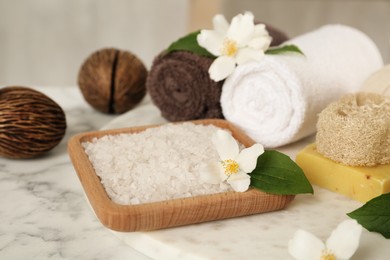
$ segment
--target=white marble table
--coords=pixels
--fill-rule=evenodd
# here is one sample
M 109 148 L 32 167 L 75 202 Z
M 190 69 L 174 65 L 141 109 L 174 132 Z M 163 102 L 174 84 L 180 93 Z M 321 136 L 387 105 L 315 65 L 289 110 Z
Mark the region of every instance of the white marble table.
M 67 153 L 66 144 L 69 137 L 77 133 L 103 128 L 110 128 L 164 122 L 156 108 L 145 102 L 134 111 L 122 116 L 108 116 L 95 111 L 85 103 L 77 87 L 39 87 L 38 89 L 55 100 L 66 112 L 68 126 L 65 138 L 54 150 L 42 158 L 27 160 L 11 160 L 0 158 L 0 259 L 134 259 L 138 260 L 157 259 L 290 259 L 287 250 L 287 243 L 297 228 L 305 228 L 325 240 L 335 226 L 343 220 L 349 218 L 345 214 L 362 205 L 339 195 L 315 187 L 315 195 L 300 195 L 284 210 L 275 212 L 150 232 L 120 233 L 111 231 L 103 227 L 95 217 L 86 200 L 81 186 Z M 364 230 L 361 240 L 361 244 L 353 259 L 362 260 L 368 259 L 375 260 L 389 259 L 390 251 L 390 242 L 379 235 Z M 311 139 L 282 149 L 293 158 L 296 151 Z

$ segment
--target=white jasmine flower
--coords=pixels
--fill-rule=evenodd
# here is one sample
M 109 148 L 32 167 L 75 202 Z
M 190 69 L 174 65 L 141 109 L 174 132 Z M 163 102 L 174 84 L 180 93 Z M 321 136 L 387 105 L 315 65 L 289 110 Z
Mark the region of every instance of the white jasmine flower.
M 332 233 L 325 244 L 318 238 L 312 234 L 304 230 L 297 230 L 292 240 L 289 241 L 288 248 L 290 255 L 294 257 L 294 259 L 301 260 L 327 260 L 350 259 L 358 248 L 359 244 L 362 227 L 356 220 L 348 219 L 339 224 L 337 228 Z
M 233 18 L 230 25 L 229 24 L 223 15 L 216 15 L 213 19 L 213 30 L 201 30 L 200 34 L 197 37 L 198 44 L 217 57 L 211 65 L 209 69 L 210 78 L 216 81 L 223 80 L 231 74 L 235 68 L 236 64 L 239 65 L 249 61 L 259 61 L 264 55 L 265 50 L 269 48 L 272 39 L 269 35 L 264 24 L 254 24 L 254 17 L 252 13 L 248 12 L 244 14 L 239 14 Z
M 262 144 L 254 144 L 253 146 L 243 149 L 240 153 L 238 144 L 231 134 L 223 130 L 218 130 L 211 140 L 216 147 L 221 160 L 222 161 L 209 163 L 204 171 L 201 172 L 201 178 L 206 182 L 216 184 L 226 181 L 230 184 L 235 191 L 242 192 L 246 191 L 248 189 L 250 182 L 250 177 L 247 173 L 252 172 L 255 168 L 257 163 L 257 159 L 264 151 Z

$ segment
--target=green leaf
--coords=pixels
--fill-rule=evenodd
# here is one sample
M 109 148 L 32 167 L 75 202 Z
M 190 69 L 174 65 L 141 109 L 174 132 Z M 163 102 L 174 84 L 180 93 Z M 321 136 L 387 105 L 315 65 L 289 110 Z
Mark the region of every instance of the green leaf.
M 357 220 L 362 226 L 368 230 L 373 232 L 377 232 L 381 234 L 386 238 L 390 238 L 390 192 L 379 196 L 370 200 L 366 204 L 352 212 L 348 213 L 347 215 L 352 218 Z
M 181 38 L 174 42 L 167 48 L 166 53 L 170 53 L 176 51 L 188 51 L 198 55 L 203 56 L 214 58 L 216 57 L 210 53 L 204 48 L 199 45 L 197 41 L 197 36 L 200 32 L 201 31 L 197 31 L 192 33 L 191 33 Z
M 272 48 L 270 48 L 264 53 L 266 54 L 270 54 L 272 55 L 285 53 L 289 52 L 298 53 L 302 55 L 304 55 L 304 54 L 297 46 L 293 45 L 284 45 L 284 46 Z
M 286 155 L 274 150 L 266 150 L 258 159 L 256 168 L 249 174 L 251 177 L 251 186 L 253 187 L 269 193 L 284 195 L 290 195 L 304 193 L 313 193 L 313 189 L 310 183 L 307 179 L 302 170 L 297 164 Z

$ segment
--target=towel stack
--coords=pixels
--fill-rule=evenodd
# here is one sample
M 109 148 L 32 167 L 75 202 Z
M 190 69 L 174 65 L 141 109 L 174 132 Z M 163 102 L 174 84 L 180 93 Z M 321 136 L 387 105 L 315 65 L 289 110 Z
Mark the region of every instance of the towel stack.
M 196 54 L 184 51 L 178 51 L 167 54 L 163 52 L 155 58 L 148 76 L 146 84 L 147 90 L 152 99 L 154 104 L 159 108 L 163 117 L 170 121 L 180 121 L 210 118 L 223 118 L 220 99 L 223 81 L 217 82 L 211 81 L 208 70 L 214 59 L 206 57 L 203 57 Z M 286 34 L 272 26 L 266 25 L 270 35 L 273 38 L 272 45 L 278 45 L 288 39 Z

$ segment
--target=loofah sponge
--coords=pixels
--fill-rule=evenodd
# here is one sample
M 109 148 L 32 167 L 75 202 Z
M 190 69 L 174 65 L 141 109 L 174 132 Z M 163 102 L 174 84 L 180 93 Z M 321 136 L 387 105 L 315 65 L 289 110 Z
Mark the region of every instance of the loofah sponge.
M 390 98 L 379 94 L 359 92 L 355 94 L 349 94 L 341 98 L 339 101 L 332 103 L 320 113 L 317 125 L 317 130 L 316 143 L 318 152 L 327 157 L 335 161 L 352 166 L 372 166 L 390 163 Z

